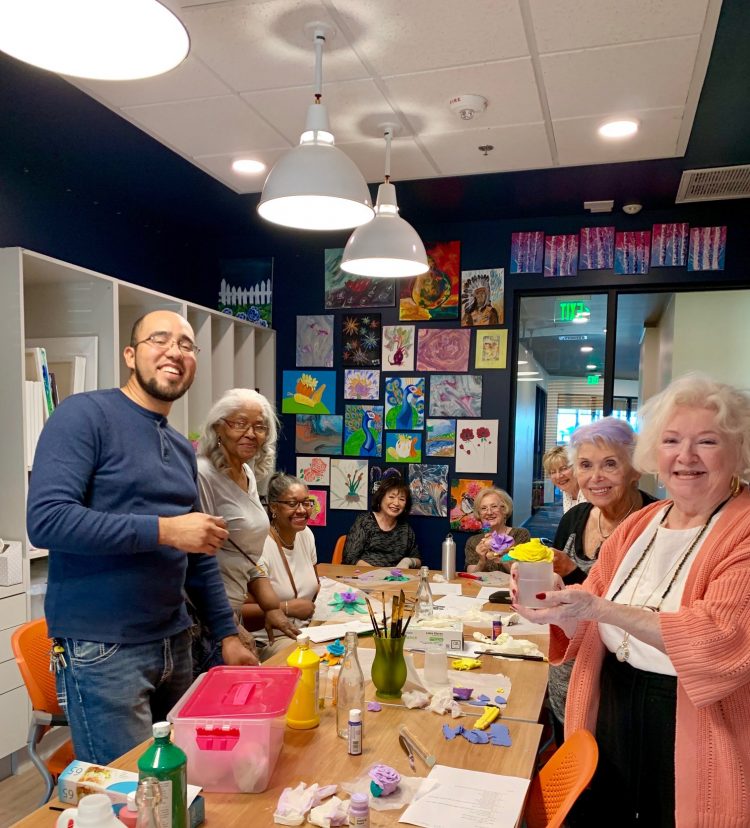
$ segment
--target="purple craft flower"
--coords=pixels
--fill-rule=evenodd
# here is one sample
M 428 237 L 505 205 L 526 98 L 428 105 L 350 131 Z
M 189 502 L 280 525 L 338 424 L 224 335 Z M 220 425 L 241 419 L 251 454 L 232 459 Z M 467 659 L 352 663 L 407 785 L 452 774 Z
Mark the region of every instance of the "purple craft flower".
M 453 687 L 453 699 L 458 700 L 468 701 L 471 697 L 472 692 L 472 688 L 465 688 Z
M 382 708 L 381 704 L 375 701 L 369 701 L 367 704 L 367 712 L 381 712 Z
M 397 568 L 395 568 L 390 570 L 390 575 L 396 578 L 402 576 L 402 571 Z
M 386 796 L 394 792 L 398 786 L 401 779 L 400 774 L 393 768 L 389 766 L 381 764 L 377 764 L 372 767 L 368 773 L 375 786 L 379 789 L 379 794 L 370 788 L 375 796 Z
M 515 541 L 510 535 L 494 532 L 490 535 L 489 543 L 491 550 L 497 554 L 501 554 L 514 545 Z
M 353 591 L 346 591 L 339 593 L 339 595 L 343 603 L 351 604 L 356 602 L 358 598 L 358 594 Z

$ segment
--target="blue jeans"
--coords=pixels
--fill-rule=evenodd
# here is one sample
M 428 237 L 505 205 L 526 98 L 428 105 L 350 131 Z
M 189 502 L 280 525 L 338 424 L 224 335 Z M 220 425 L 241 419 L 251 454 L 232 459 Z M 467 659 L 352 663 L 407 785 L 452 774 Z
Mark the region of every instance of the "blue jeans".
M 114 644 L 61 638 L 67 666 L 56 674 L 58 700 L 69 721 L 76 759 L 99 764 L 107 764 L 152 736 L 152 722 L 165 720 L 168 713 L 192 682 L 192 663 L 189 630 L 171 637 L 143 644 Z

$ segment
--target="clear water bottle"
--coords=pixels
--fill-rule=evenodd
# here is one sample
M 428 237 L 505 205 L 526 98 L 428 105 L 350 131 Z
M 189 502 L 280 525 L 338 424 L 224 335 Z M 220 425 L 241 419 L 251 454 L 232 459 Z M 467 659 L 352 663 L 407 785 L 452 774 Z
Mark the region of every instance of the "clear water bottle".
M 442 571 L 443 577 L 447 580 L 452 580 L 456 575 L 456 545 L 450 532 L 446 537 L 442 544 Z
M 421 621 L 428 618 L 432 618 L 434 610 L 433 607 L 433 599 L 429 582 L 429 570 L 427 566 L 422 566 L 420 572 L 420 580 L 416 595 L 415 621 Z
M 135 797 L 137 811 L 136 828 L 167 828 L 162 825 L 161 814 L 161 788 L 159 780 L 154 777 L 144 777 L 139 782 Z
M 357 633 L 351 631 L 346 633 L 345 640 L 345 653 L 338 677 L 337 705 L 336 709 L 337 729 L 338 736 L 344 739 L 348 739 L 349 731 L 349 711 L 356 708 L 361 711 L 365 709 L 365 685 L 363 672 L 359 663 L 357 653 Z

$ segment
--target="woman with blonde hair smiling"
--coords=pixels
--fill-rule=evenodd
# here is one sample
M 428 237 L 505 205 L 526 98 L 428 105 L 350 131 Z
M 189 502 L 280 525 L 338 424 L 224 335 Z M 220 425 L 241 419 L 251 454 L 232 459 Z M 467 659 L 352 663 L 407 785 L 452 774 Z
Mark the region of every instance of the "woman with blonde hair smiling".
M 542 461 L 543 469 L 554 485 L 562 492 L 563 506 L 563 515 L 574 506 L 585 501 L 585 496 L 579 487 L 574 468 L 569 456 L 566 446 L 558 445 L 548 450 L 543 456 Z
M 482 488 L 475 498 L 473 506 L 474 514 L 490 532 L 474 535 L 468 539 L 465 549 L 465 564 L 468 572 L 496 571 L 507 571 L 510 566 L 501 562 L 500 557 L 494 557 L 490 547 L 489 533 L 494 532 L 510 536 L 516 545 L 530 541 L 530 533 L 524 528 L 514 528 L 508 523 L 512 514 L 513 503 L 510 497 L 504 490 L 494 487 Z
M 726 828 L 750 825 L 750 742 L 747 737 L 750 714 L 750 498 L 745 480 L 750 470 L 750 394 L 694 373 L 678 379 L 639 410 L 642 429 L 633 461 L 642 472 L 658 473 L 671 499 L 651 504 L 629 516 L 603 544 L 599 558 L 583 584 L 540 594 L 545 608 L 516 607 L 526 619 L 551 624 L 551 660 L 575 659 L 566 708 L 566 735 L 582 727 L 595 733 L 600 749 L 599 766 L 592 786 L 595 813 L 606 813 L 609 824 Z

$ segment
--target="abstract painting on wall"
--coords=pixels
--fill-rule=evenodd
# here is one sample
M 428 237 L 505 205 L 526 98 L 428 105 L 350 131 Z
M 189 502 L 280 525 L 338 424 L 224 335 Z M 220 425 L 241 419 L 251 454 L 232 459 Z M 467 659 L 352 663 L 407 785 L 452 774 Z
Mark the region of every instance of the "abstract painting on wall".
M 511 237 L 511 259 L 510 270 L 511 274 L 532 273 L 543 273 L 544 245 L 544 232 L 540 231 L 531 232 L 521 232 L 513 233 Z
M 416 365 L 418 371 L 468 372 L 470 351 L 471 333 L 470 329 L 452 328 L 420 328 L 418 332 L 417 358 Z
M 342 331 L 342 366 L 347 367 L 379 367 L 381 362 L 381 316 L 378 312 L 374 314 L 346 314 L 341 317 Z
M 578 256 L 578 234 L 562 234 L 558 235 L 546 236 L 545 246 L 544 277 L 572 276 L 577 274 Z
M 333 509 L 362 510 L 367 510 L 367 475 L 368 465 L 367 460 L 351 459 L 333 459 L 331 466 L 331 477 L 329 507 Z
M 384 383 L 385 405 L 385 429 L 390 430 L 398 430 L 405 431 L 423 428 L 425 411 L 425 381 L 423 377 L 391 377 L 387 376 Z
M 336 394 L 336 371 L 306 369 L 305 370 L 287 371 L 282 371 L 282 413 L 290 413 L 328 414 L 335 410 Z
M 308 489 L 309 498 L 314 501 L 314 505 L 308 519 L 308 526 L 326 526 L 327 522 L 327 502 L 328 492 L 325 490 L 320 490 Z
M 324 305 L 325 309 L 384 307 L 394 307 L 396 292 L 395 280 L 391 279 L 359 277 L 341 270 L 340 264 L 344 248 L 335 249 L 326 249 L 324 254 L 325 272 Z
M 401 463 L 419 463 L 422 459 L 422 434 L 414 432 L 385 432 L 385 459 L 390 462 Z
M 334 315 L 303 315 L 297 317 L 296 360 L 296 367 L 333 367 L 333 346 L 334 338 L 333 331 Z
M 434 243 L 426 245 L 426 249 L 430 270 L 426 273 L 410 279 L 402 279 L 399 304 L 399 320 L 428 320 L 458 319 L 460 263 L 460 241 Z
M 396 478 L 403 481 L 402 469 L 392 466 L 381 467 L 374 465 L 370 465 L 369 473 L 370 489 L 370 494 L 374 495 L 382 483 L 391 478 Z
M 726 226 L 717 226 L 715 227 L 694 227 L 690 229 L 690 244 L 687 265 L 688 271 L 725 270 L 726 236 L 727 230 Z
M 448 497 L 448 476 L 449 466 L 441 464 L 415 464 L 409 467 L 409 486 L 412 498 L 412 506 L 410 514 L 431 517 L 446 517 L 448 513 L 447 503 Z
M 342 455 L 343 415 L 315 415 L 305 414 L 296 416 L 295 439 L 296 452 L 300 454 L 317 455 Z
M 493 268 L 484 270 L 461 271 L 461 326 L 487 326 L 504 324 L 504 268 Z
M 450 527 L 452 531 L 475 532 L 481 530 L 481 523 L 474 515 L 473 511 L 475 498 L 482 488 L 488 488 L 493 486 L 493 480 L 471 479 L 452 479 L 450 485 Z
M 636 275 L 648 273 L 651 231 L 624 231 L 616 233 L 615 246 L 615 256 L 614 273 L 618 275 Z
M 670 223 L 668 224 L 655 224 L 652 228 L 651 257 L 650 263 L 652 267 L 685 266 L 687 258 L 689 223 Z
M 475 348 L 475 360 L 474 365 L 475 369 L 505 369 L 507 362 L 507 329 L 497 329 L 493 330 L 478 330 L 476 335 Z
M 344 369 L 344 399 L 367 400 L 377 400 L 379 397 L 380 375 L 380 371 L 376 369 Z
M 439 375 L 431 375 L 430 382 L 429 415 L 435 417 L 481 417 L 482 383 L 482 375 Z
M 326 457 L 297 456 L 296 461 L 297 477 L 309 486 L 317 485 L 328 486 L 330 482 L 330 459 Z
M 589 227 L 581 228 L 580 233 L 579 253 L 578 266 L 580 270 L 591 270 L 612 269 L 614 259 L 614 250 L 615 228 L 607 225 L 607 227 Z
M 392 326 L 384 326 L 382 332 L 382 367 L 390 367 L 395 370 L 410 371 L 414 369 L 415 339 L 415 325 L 396 325 Z
M 427 457 L 453 457 L 455 453 L 456 431 L 456 419 L 427 418 L 426 425 L 425 453 Z
M 264 327 L 270 327 L 272 320 L 272 287 L 273 257 L 220 260 L 219 267 L 221 278 L 218 299 L 218 309 L 225 314 L 234 316 L 239 319 L 244 319 Z
M 360 457 L 380 457 L 382 453 L 383 411 L 383 406 L 363 405 L 346 405 L 344 419 L 344 455 Z
M 455 471 L 462 472 L 493 474 L 497 472 L 499 420 L 464 420 L 458 419 L 456 427 L 457 433 Z

